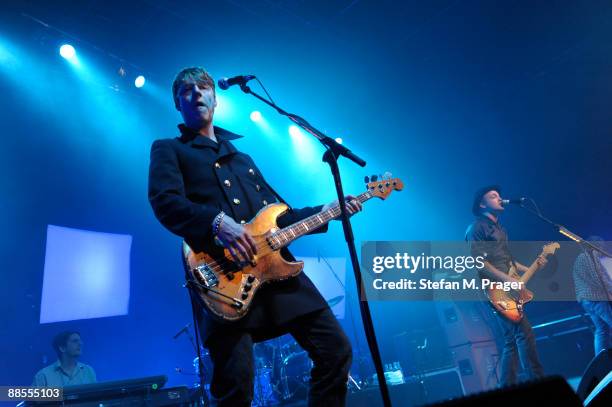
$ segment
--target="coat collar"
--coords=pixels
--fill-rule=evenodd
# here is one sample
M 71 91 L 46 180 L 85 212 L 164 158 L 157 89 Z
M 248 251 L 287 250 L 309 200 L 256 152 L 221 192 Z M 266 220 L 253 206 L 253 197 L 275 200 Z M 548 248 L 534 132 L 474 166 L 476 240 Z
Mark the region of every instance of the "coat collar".
M 185 143 L 189 143 L 193 146 L 202 147 L 210 147 L 218 150 L 220 144 L 221 144 L 225 141 L 233 140 L 244 137 L 214 125 L 214 132 L 218 142 L 215 142 L 204 136 L 200 136 L 197 132 L 183 124 L 179 124 L 178 127 L 181 133 L 180 140 Z

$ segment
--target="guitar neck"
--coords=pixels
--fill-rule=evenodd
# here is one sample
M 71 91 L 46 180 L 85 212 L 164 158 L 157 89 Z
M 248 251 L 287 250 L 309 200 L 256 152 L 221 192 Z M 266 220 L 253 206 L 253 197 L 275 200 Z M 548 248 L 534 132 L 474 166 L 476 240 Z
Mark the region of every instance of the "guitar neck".
M 535 273 L 538 269 L 537 262 L 537 260 L 534 260 L 534 261 L 525 273 L 521 276 L 519 280 L 524 283 L 527 283 Z
M 276 250 L 286 246 L 298 238 L 306 234 L 321 228 L 332 220 L 340 216 L 341 210 L 339 205 L 335 205 L 329 209 L 318 213 L 277 231 L 271 237 L 271 242 Z M 363 203 L 373 197 L 372 192 L 366 191 L 355 198 L 360 202 Z

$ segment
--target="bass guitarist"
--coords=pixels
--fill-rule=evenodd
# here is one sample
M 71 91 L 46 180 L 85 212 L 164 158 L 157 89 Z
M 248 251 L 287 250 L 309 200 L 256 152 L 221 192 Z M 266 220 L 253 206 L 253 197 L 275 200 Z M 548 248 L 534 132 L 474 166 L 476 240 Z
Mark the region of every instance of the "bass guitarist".
M 181 137 L 154 141 L 151 151 L 148 197 L 156 217 L 171 232 L 181 237 L 196 251 L 217 245 L 229 250 L 237 264 L 254 264 L 257 252 L 255 241 L 242 225 L 251 220 L 264 206 L 281 199 L 268 184 L 250 156 L 238 150 L 232 142 L 241 136 L 213 125 L 216 97 L 214 81 L 202 67 L 185 68 L 176 75 L 172 88 L 175 107 L 181 113 L 184 123 L 179 126 Z M 352 355 L 350 342 L 319 292 L 304 272 L 295 277 L 263 287 L 255 298 L 248 314 L 237 322 L 223 322 L 213 317 L 201 307 L 196 312 L 203 341 L 209 352 L 214 365 L 211 392 L 219 406 L 250 406 L 253 398 L 254 367 L 252 343 L 290 333 L 313 361 L 308 399 L 310 406 L 341 406 L 345 404 L 346 386 Z M 329 205 L 290 210 L 278 219 L 279 226 L 283 227 L 338 204 L 332 201 Z M 361 203 L 347 195 L 347 208 L 350 215 L 361 210 Z M 284 257 L 294 260 L 288 250 L 283 249 Z
M 513 259 L 508 246 L 508 235 L 505 229 L 499 222 L 499 218 L 504 209 L 500 195 L 500 186 L 493 185 L 479 189 L 475 194 L 472 207 L 472 212 L 476 218 L 468 228 L 466 234 L 466 239 L 470 244 L 473 255 L 482 255 L 486 258 L 484 272 L 489 279 L 504 282 L 519 281 L 508 274 L 512 263 L 520 274 L 527 272 L 528 268 Z M 519 356 L 522 365 L 531 379 L 543 377 L 543 369 L 538 356 L 535 339 L 531 325 L 525 315 L 519 322 L 511 321 L 498 312 L 495 313 L 503 331 L 504 337 L 499 385 L 504 386 L 517 383 Z M 540 256 L 536 261 L 539 268 L 544 266 L 547 261 L 544 256 Z

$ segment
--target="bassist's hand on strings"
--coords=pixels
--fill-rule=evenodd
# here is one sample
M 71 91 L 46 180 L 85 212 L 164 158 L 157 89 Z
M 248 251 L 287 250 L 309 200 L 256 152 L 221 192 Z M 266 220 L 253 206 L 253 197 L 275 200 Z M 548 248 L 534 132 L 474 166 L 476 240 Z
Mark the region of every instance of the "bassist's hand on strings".
M 355 196 L 351 195 L 345 195 L 346 206 L 347 210 L 350 216 L 362 210 L 362 203 L 357 200 Z M 338 200 L 335 200 L 323 206 L 322 211 L 327 210 L 335 206 L 338 206 Z
M 249 264 L 255 265 L 255 256 L 257 252 L 256 242 L 243 225 L 237 223 L 230 217 L 225 215 L 221 223 L 218 228 L 218 232 L 215 237 L 222 246 L 228 249 L 234 260 L 238 265 Z

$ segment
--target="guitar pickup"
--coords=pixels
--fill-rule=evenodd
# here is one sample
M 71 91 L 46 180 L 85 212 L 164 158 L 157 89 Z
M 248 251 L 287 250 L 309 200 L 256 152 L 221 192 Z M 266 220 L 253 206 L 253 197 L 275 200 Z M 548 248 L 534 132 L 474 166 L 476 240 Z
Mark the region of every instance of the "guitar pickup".
M 208 265 L 204 264 L 196 267 L 195 270 L 199 275 L 201 279 L 206 287 L 214 287 L 218 285 L 219 281 L 216 275 L 212 269 Z

